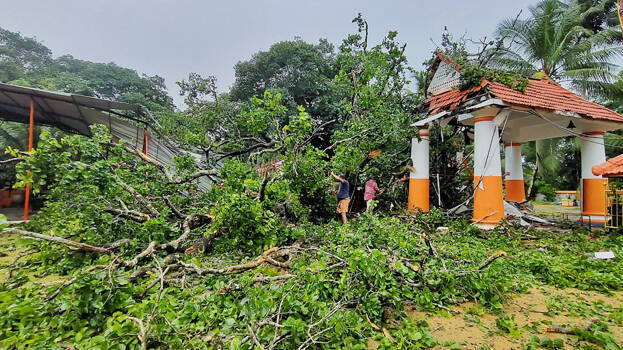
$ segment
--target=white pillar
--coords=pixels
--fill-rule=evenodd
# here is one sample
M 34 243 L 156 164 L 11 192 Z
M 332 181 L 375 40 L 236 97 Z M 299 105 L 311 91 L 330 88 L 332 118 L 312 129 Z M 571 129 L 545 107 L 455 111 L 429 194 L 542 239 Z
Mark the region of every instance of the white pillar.
M 506 195 L 505 197 L 507 201 L 518 202 L 522 202 L 526 200 L 524 185 L 524 181 L 522 164 L 521 147 L 521 143 L 507 143 L 505 146 L 505 162 L 506 174 L 505 183 Z
M 412 211 L 418 209 L 424 212 L 429 212 L 429 159 L 430 143 L 429 139 L 430 135 L 427 128 L 420 128 L 419 133 L 420 139 L 412 138 L 411 153 L 412 162 L 415 170 L 410 172 L 409 181 L 408 210 Z
M 600 131 L 594 131 L 592 132 L 585 132 L 581 140 L 581 165 L 582 169 L 581 200 L 581 221 L 585 223 L 591 222 L 591 224 L 602 225 L 606 223 L 606 214 L 605 191 L 608 181 L 600 176 L 592 174 L 592 167 L 606 161 L 604 142 L 604 132 Z
M 482 226 L 496 226 L 504 217 L 504 211 L 501 170 L 500 147 L 499 145 L 500 141 L 498 129 L 493 120 L 498 111 L 497 109 L 485 108 L 474 113 L 474 185 L 475 187 L 473 221 L 478 223 Z

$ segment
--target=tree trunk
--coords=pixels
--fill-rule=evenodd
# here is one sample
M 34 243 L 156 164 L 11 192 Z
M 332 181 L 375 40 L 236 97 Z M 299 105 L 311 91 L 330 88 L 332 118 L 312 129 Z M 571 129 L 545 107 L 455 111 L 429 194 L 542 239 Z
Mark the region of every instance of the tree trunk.
M 534 185 L 538 172 L 539 167 L 538 166 L 538 160 L 534 163 L 536 163 L 534 170 L 529 183 L 528 192 L 527 190 L 528 196 L 528 200 L 536 196 L 536 188 Z M 538 153 L 537 155 L 537 160 L 538 158 Z
M 2 233 L 7 234 L 18 234 L 24 236 L 40 239 L 57 243 L 72 247 L 77 248 L 81 250 L 86 251 L 101 253 L 110 253 L 112 250 L 106 248 L 100 247 L 73 241 L 60 237 L 44 235 L 39 233 L 22 230 L 14 228 L 7 228 L 2 231 Z

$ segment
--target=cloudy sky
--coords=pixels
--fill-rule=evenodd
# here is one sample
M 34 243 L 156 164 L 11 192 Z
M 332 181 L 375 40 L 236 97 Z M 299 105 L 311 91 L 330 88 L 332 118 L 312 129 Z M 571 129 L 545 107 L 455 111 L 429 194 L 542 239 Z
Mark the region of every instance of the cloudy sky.
M 49 47 L 55 56 L 70 54 L 77 58 L 100 62 L 112 62 L 150 75 L 157 74 L 163 76 L 176 103 L 182 103 L 175 82 L 185 78 L 191 72 L 217 76 L 220 91 L 226 91 L 234 81 L 233 67 L 236 62 L 249 59 L 254 52 L 268 49 L 272 43 L 297 37 L 313 42 L 323 37 L 337 44 L 347 35 L 357 30 L 351 21 L 360 11 L 369 22 L 371 42 L 375 43 L 390 30 L 398 30 L 400 42 L 408 42 L 406 53 L 412 66 L 418 69 L 436 45 L 431 40 L 438 41 L 445 26 L 458 36 L 466 33 L 475 39 L 491 34 L 501 19 L 515 16 L 522 8 L 525 12 L 536 0 L 459 0 L 437 1 L 307 0 L 227 0 L 223 1 L 193 0 L 0 0 L 0 27 L 35 37 Z

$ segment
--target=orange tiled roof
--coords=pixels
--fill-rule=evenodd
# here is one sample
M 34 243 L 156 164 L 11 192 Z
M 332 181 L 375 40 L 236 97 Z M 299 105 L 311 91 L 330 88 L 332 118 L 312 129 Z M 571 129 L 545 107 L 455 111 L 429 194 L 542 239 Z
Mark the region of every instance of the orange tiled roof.
M 472 93 L 485 88 L 494 96 L 509 104 L 527 107 L 541 108 L 556 111 L 572 112 L 591 119 L 619 122 L 623 123 L 623 116 L 601 105 L 584 99 L 545 77 L 541 79 L 530 79 L 525 93 L 512 89 L 501 83 L 484 80 L 481 85 L 471 89 L 462 91 L 450 91 L 431 97 L 427 100 L 429 114 L 435 114 L 443 110 L 452 110 L 458 107 Z
M 623 177 L 623 154 L 618 156 L 610 159 L 605 162 L 598 165 L 592 167 L 592 171 L 594 175 L 600 175 L 606 177 Z
M 463 102 L 467 99 L 468 95 L 472 93 L 477 92 L 487 85 L 488 81 L 484 80 L 480 85 L 467 90 L 453 90 L 442 93 L 437 95 L 433 95 L 424 102 L 429 104 L 428 110 L 429 114 L 433 115 L 438 113 L 444 110 L 452 110 L 456 108 Z

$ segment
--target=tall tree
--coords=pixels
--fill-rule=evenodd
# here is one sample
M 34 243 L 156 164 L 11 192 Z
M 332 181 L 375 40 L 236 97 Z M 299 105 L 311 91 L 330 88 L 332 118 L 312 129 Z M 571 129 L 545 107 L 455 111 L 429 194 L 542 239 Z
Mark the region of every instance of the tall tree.
M 596 96 L 611 91 L 611 83 L 617 80 L 615 72 L 618 66 L 614 63 L 616 59 L 623 51 L 621 43 L 621 30 L 617 27 L 610 27 L 596 32 L 583 26 L 584 22 L 592 12 L 583 12 L 586 7 L 573 3 L 569 4 L 558 0 L 543 0 L 530 9 L 530 17 L 523 19 L 506 19 L 499 26 L 497 30 L 498 35 L 505 38 L 507 45 L 499 50 L 499 55 L 491 62 L 516 71 L 528 73 L 535 71 L 542 71 L 550 78 L 561 83 L 566 83 L 584 95 Z
M 230 92 L 230 98 L 234 101 L 247 101 L 254 96 L 262 96 L 267 89 L 281 94 L 283 102 L 291 112 L 296 112 L 298 106 L 303 106 L 313 119 L 323 121 L 339 118 L 343 115 L 339 102 L 341 98 L 333 83 L 333 79 L 338 72 L 335 63 L 336 58 L 333 45 L 323 38 L 316 44 L 310 44 L 299 39 L 292 41 L 284 41 L 272 45 L 268 51 L 261 51 L 253 55 L 250 60 L 238 62 L 235 66 L 236 80 Z
M 70 55 L 65 55 L 55 59 L 52 56 L 52 51 L 34 38 L 25 37 L 20 34 L 0 28 L 0 82 L 9 82 L 14 84 L 79 94 L 127 102 L 142 104 L 158 114 L 169 113 L 174 109 L 172 98 L 167 93 L 164 79 L 158 76 L 139 75 L 136 71 L 119 66 L 113 63 L 99 63 L 76 59 Z
M 334 81 L 341 91 L 348 92 L 343 101 L 346 113 L 346 119 L 332 136 L 333 143 L 330 147 L 334 154 L 332 162 L 338 171 L 352 172 L 351 182 L 359 184 L 365 182 L 365 178 L 374 177 L 383 187 L 403 176 L 410 161 L 409 150 L 413 129 L 409 126 L 415 119 L 416 106 L 421 102 L 420 96 L 408 90 L 409 78 L 413 72 L 404 53 L 406 45 L 397 41 L 397 31 L 391 31 L 375 46 L 368 41 L 368 24 L 360 14 L 353 21 L 358 27 L 358 33 L 349 36 L 341 44 L 337 62 L 340 70 Z

